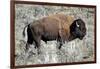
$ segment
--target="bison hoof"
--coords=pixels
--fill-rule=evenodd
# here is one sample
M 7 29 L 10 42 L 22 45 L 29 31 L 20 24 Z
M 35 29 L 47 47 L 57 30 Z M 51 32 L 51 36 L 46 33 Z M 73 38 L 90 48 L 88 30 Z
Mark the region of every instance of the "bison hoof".
M 38 55 L 42 53 L 41 51 L 37 51 L 37 53 Z
M 61 49 L 61 46 L 59 46 L 58 49 Z
M 38 47 L 35 46 L 34 48 L 36 49 Z
M 42 53 L 41 52 L 37 52 L 38 55 Z

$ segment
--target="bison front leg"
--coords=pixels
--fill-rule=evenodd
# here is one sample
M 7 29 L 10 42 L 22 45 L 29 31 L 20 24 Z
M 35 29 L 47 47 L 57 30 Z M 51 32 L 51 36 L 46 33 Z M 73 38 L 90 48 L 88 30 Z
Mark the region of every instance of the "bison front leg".
M 61 47 L 65 42 L 66 32 L 65 34 L 64 30 L 59 30 L 59 38 L 58 36 L 59 47 L 57 48 L 61 49 Z
M 60 44 L 59 47 L 60 50 L 61 46 L 66 42 L 64 41 L 68 41 L 69 35 L 69 30 L 66 28 L 62 28 L 64 29 L 60 29 L 59 32 L 59 40 L 58 40 Z
M 58 49 L 61 49 L 61 47 L 64 43 L 64 42 L 60 37 L 58 41 L 59 45 Z
M 64 44 L 61 42 L 59 42 L 59 45 L 58 49 L 61 49 L 61 46 Z

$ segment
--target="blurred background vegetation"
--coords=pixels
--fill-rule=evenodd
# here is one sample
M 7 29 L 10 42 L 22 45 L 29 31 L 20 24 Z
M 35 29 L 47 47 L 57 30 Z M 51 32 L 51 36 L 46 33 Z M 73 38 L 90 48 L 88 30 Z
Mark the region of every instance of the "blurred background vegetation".
M 16 54 L 15 60 L 15 64 L 18 65 L 25 65 L 40 64 L 57 63 L 76 62 L 89 61 L 93 61 L 94 59 L 94 17 L 95 9 L 93 8 L 74 7 L 61 6 L 57 6 L 41 5 L 36 5 L 20 4 L 16 4 L 15 7 L 15 56 Z M 34 45 L 31 45 L 26 55 L 25 50 L 26 40 L 23 38 L 22 33 L 23 30 L 26 25 L 33 22 L 34 21 L 43 18 L 43 17 L 55 14 L 60 14 L 58 13 L 62 13 L 66 15 L 70 15 L 74 16 L 75 19 L 81 18 L 86 24 L 87 33 L 85 37 L 86 38 L 82 40 L 76 39 L 72 41 L 67 43 L 67 41 L 62 47 L 60 51 L 57 47 L 57 42 L 55 41 L 48 41 L 46 45 L 41 39 L 41 54 L 33 54 L 37 52 L 37 49 L 34 48 Z

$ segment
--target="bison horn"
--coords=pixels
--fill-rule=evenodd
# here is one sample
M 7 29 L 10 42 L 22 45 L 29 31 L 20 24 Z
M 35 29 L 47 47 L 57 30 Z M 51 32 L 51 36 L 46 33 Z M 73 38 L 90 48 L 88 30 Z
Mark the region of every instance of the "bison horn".
M 79 25 L 76 20 L 76 26 L 79 27 Z

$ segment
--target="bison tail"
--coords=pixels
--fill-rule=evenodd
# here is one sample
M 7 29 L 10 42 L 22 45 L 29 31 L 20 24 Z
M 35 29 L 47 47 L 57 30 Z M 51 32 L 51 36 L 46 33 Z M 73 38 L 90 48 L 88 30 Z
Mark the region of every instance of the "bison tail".
M 22 34 L 24 38 L 25 36 L 25 31 L 28 26 L 27 24 L 24 28 L 23 33 Z

